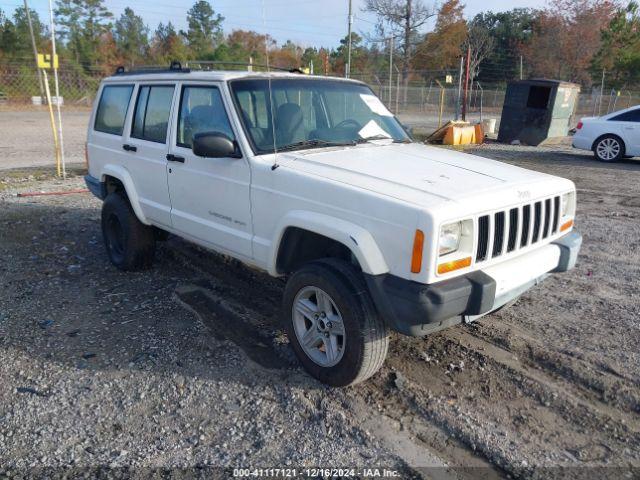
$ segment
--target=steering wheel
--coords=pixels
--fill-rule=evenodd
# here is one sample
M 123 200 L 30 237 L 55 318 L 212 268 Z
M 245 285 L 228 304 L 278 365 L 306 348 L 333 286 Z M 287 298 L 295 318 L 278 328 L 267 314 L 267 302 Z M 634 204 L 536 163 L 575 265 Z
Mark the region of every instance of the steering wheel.
M 337 129 L 344 129 L 352 127 L 360 130 L 361 126 L 356 120 L 352 119 L 345 119 L 337 124 L 334 128 Z

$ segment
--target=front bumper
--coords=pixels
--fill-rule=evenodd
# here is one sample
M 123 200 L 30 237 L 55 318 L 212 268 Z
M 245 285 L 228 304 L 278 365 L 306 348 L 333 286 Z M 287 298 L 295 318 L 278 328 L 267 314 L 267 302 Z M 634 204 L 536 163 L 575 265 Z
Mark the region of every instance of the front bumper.
M 523 265 L 522 259 L 512 260 L 519 263 L 518 268 L 509 266 L 508 262 L 430 285 L 422 284 L 387 274 L 379 275 L 366 275 L 367 283 L 377 309 L 391 327 L 401 333 L 412 336 L 422 336 L 463 321 L 472 321 L 501 307 L 544 279 L 550 273 L 564 272 L 572 269 L 575 265 L 582 241 L 582 236 L 577 232 L 573 231 L 537 251 L 533 251 Z

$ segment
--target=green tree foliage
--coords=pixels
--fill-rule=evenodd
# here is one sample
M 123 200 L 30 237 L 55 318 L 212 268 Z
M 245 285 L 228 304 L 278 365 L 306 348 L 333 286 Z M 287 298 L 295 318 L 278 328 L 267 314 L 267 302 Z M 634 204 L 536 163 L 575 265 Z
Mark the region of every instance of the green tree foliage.
M 23 7 L 18 7 L 14 12 L 12 22 L 0 9 L 0 58 L 5 58 L 15 60 L 31 60 L 33 57 L 33 52 L 26 11 Z M 47 29 L 40 20 L 38 14 L 33 9 L 29 10 L 34 31 L 34 36 L 38 50 L 43 51 L 48 42 L 47 33 Z
M 32 58 L 33 54 L 29 29 L 28 18 L 24 7 L 17 7 L 13 16 L 13 21 L 17 43 L 14 53 L 17 57 L 23 58 L 25 57 Z M 41 21 L 36 11 L 29 9 L 34 35 L 36 46 L 39 51 L 42 51 L 48 42 L 48 34 L 47 29 Z
M 595 81 L 599 80 L 601 73 L 603 69 L 607 71 L 611 82 L 615 88 L 623 88 L 640 82 L 640 9 L 636 1 L 631 1 L 626 8 L 619 9 L 607 27 L 601 31 L 601 44 L 600 48 L 593 58 L 591 70 Z
M 221 42 L 223 38 L 222 23 L 225 19 L 221 15 L 216 13 L 210 3 L 205 0 L 198 0 L 187 13 L 188 30 L 185 32 L 181 32 L 185 38 L 193 57 L 198 60 L 206 60 L 212 58 L 215 49 Z
M 150 54 L 156 64 L 168 64 L 172 61 L 176 60 L 182 62 L 188 59 L 188 50 L 185 44 L 182 36 L 178 34 L 171 22 L 166 24 L 160 23 L 157 28 L 151 41 Z
M 483 62 L 479 74 L 479 81 L 491 83 L 503 82 L 516 78 L 519 74 L 519 53 L 522 46 L 528 43 L 532 35 L 533 27 L 537 14 L 534 10 L 523 8 L 517 8 L 506 12 L 490 12 L 480 13 L 475 16 L 471 23 L 485 29 L 492 39 L 493 47 L 491 52 Z
M 127 7 L 119 19 L 115 22 L 114 31 L 114 39 L 119 56 L 128 64 L 132 66 L 137 63 L 141 63 L 146 56 L 149 42 L 148 38 L 149 30 L 140 16 L 136 15 L 132 9 Z
M 17 42 L 16 38 L 15 27 L 11 21 L 1 9 L 0 10 L 0 59 L 9 59 L 11 56 L 11 52 L 15 51 L 15 46 Z
M 110 31 L 112 26 L 110 21 L 114 15 L 105 8 L 102 0 L 58 0 L 55 13 L 57 22 L 60 26 L 59 32 L 70 55 L 76 62 L 87 68 L 93 65 L 98 65 L 100 61 L 98 53 L 102 36 Z
M 368 61 L 366 48 L 363 44 L 363 38 L 357 33 L 352 31 L 351 34 L 352 47 L 351 56 L 351 70 L 354 72 L 363 72 L 367 70 L 367 65 Z M 346 67 L 348 44 L 348 35 L 340 39 L 340 45 L 331 54 L 332 63 L 335 71 L 343 75 Z M 308 67 L 308 61 L 306 61 L 304 65 Z
M 267 44 L 270 51 L 274 50 L 276 45 L 272 38 L 252 31 L 242 30 L 234 30 L 228 36 L 225 43 L 227 48 L 218 53 L 217 59 L 221 61 L 240 62 L 249 62 L 250 58 L 254 64 L 266 64 L 266 54 Z

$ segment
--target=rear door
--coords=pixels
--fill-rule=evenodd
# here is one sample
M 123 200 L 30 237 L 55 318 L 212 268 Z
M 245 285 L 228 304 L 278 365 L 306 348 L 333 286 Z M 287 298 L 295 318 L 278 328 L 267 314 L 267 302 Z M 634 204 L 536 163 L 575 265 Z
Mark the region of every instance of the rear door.
M 627 155 L 636 156 L 640 155 L 640 107 L 614 116 L 608 119 L 608 122 L 615 122 L 617 130 L 622 137 L 625 143 Z
M 135 85 L 131 83 L 104 83 L 99 93 L 99 101 L 95 112 L 91 119 L 91 127 L 87 142 L 87 151 L 90 162 L 91 175 L 98 176 L 105 164 L 113 163 L 122 165 L 126 163 L 128 159 L 127 152 L 123 150 L 123 137 L 128 116 L 130 116 L 130 105 Z
M 252 258 L 252 226 L 250 204 L 250 168 L 247 158 L 205 158 L 194 155 L 192 149 L 193 135 L 203 132 L 220 132 L 235 140 L 236 135 L 231 125 L 228 112 L 232 111 L 223 92 L 224 85 L 217 83 L 199 83 L 183 82 L 179 87 L 180 91 L 176 105 L 169 151 L 169 167 L 168 180 L 172 206 L 171 214 L 174 230 L 182 232 L 193 239 L 222 251 L 248 258 Z
M 127 168 L 131 173 L 134 180 L 142 209 L 146 217 L 156 223 L 171 227 L 171 208 L 167 178 L 168 127 L 174 99 L 175 83 L 141 83 L 136 87 L 134 109 L 130 127 L 124 139 L 123 149 L 128 155 Z

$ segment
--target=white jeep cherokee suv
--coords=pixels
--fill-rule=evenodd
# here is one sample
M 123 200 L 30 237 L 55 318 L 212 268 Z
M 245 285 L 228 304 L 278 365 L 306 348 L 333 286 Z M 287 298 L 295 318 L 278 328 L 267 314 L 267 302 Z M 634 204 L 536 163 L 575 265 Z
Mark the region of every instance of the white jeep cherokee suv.
M 381 367 L 387 351 L 389 327 L 406 335 L 421 336 L 461 322 L 470 322 L 507 304 L 552 272 L 564 272 L 574 266 L 582 237 L 572 229 L 577 199 L 572 181 L 473 156 L 413 142 L 398 121 L 363 82 L 288 73 L 189 71 L 174 65 L 166 71 L 118 72 L 101 83 L 89 125 L 87 150 L 89 166 L 86 184 L 102 200 L 102 228 L 108 256 L 114 265 L 126 271 L 151 265 L 157 240 L 169 232 L 288 280 L 284 293 L 284 319 L 291 345 L 306 370 L 323 382 L 340 387 L 367 379 Z

